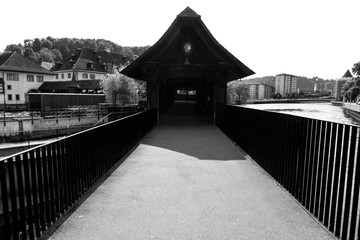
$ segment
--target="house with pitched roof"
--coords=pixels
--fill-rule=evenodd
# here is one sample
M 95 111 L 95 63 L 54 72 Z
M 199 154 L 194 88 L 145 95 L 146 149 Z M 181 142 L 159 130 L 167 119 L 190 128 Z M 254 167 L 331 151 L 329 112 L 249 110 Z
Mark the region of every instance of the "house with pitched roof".
M 353 76 L 349 70 L 347 70 L 343 76 L 341 78 L 337 79 L 336 80 L 334 87 L 335 96 L 335 100 L 338 101 L 342 101 L 341 92 L 343 85 L 349 80 L 353 79 Z
M 7 107 L 11 107 L 18 106 L 16 107 L 25 106 L 28 102 L 28 92 L 38 92 L 38 88 L 46 81 L 53 81 L 55 75 L 54 73 L 43 68 L 42 67 L 16 52 L 11 53 L 7 52 L 0 55 L 0 82 L 2 86 L 0 96 L 0 105 L 4 106 L 5 103 Z
M 44 92 L 60 92 L 64 93 L 68 92 L 89 93 L 98 93 L 100 89 L 100 81 L 106 73 L 111 73 L 116 68 L 118 68 L 126 63 L 126 59 L 123 55 L 102 50 L 86 47 L 77 49 L 75 53 L 71 55 L 71 57 L 63 63 L 56 63 L 54 67 L 50 70 L 55 73 L 55 81 L 45 82 L 40 86 L 39 91 Z

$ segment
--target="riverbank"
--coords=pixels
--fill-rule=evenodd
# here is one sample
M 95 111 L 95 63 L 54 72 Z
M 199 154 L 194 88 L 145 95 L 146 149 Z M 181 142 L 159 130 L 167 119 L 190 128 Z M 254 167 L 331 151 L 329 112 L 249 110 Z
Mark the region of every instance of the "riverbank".
M 248 100 L 247 99 L 246 104 L 263 104 L 280 103 L 329 103 L 335 99 L 269 99 L 267 100 Z
M 294 115 L 299 116 L 327 121 L 342 123 L 343 124 L 360 125 L 360 120 L 347 112 L 350 112 L 344 108 L 340 106 L 333 106 L 330 102 L 324 103 L 320 103 L 308 102 L 306 103 L 284 103 L 280 104 L 276 103 L 272 104 L 250 104 L 240 105 L 241 107 L 245 107 L 262 110 Z

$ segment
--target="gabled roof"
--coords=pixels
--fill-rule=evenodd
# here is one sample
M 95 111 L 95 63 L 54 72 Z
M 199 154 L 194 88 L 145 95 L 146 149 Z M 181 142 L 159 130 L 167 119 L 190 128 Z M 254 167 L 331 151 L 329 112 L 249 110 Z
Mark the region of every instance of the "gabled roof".
M 353 77 L 350 71 L 348 69 L 345 74 L 344 74 L 342 78 L 349 78 L 347 77 L 352 78 Z
M 35 63 L 23 56 L 16 52 L 12 52 L 14 53 L 5 53 L 0 56 L 0 70 L 3 71 L 21 72 L 30 73 L 49 75 L 55 75 L 54 73 L 43 68 L 39 65 Z
M 202 21 L 201 16 L 191 9 L 188 7 L 179 14 L 165 33 L 157 42 L 131 64 L 120 72 L 135 79 L 147 80 L 149 76 L 147 71 L 144 67 L 144 65 L 156 66 L 163 65 L 166 69 L 170 64 L 175 70 L 183 67 L 187 64 L 196 69 L 200 72 L 204 69 L 217 69 L 226 72 L 226 79 L 228 82 L 234 80 L 242 78 L 254 74 L 252 70 L 246 66 L 228 51 L 215 39 Z M 186 57 L 179 53 L 180 45 L 175 45 L 182 41 L 186 41 L 187 37 L 191 40 L 192 36 L 199 44 L 193 48 L 195 48 L 194 55 Z M 198 59 L 208 59 L 208 62 L 194 61 L 196 48 L 200 49 L 207 55 L 198 56 Z M 173 53 L 172 63 L 164 58 L 164 53 L 169 54 Z
M 72 81 L 56 81 L 52 82 L 43 82 L 43 83 L 38 89 L 39 91 L 44 92 L 64 90 L 64 91 L 69 90 L 69 87 L 71 87 Z M 77 80 L 76 82 L 78 86 L 79 89 L 84 90 L 100 90 L 100 80 Z
M 121 54 L 108 52 L 108 51 L 87 47 L 83 47 L 82 49 L 78 49 L 74 54 L 62 64 L 56 64 L 52 69 L 52 71 L 58 71 L 71 70 L 75 67 L 75 70 L 92 71 L 102 72 L 106 73 L 111 71 L 113 66 L 118 66 L 123 65 L 126 61 L 125 57 Z M 103 67 L 107 65 L 107 68 Z
M 189 7 L 187 7 L 176 17 L 194 18 L 199 18 L 202 17 L 193 10 Z

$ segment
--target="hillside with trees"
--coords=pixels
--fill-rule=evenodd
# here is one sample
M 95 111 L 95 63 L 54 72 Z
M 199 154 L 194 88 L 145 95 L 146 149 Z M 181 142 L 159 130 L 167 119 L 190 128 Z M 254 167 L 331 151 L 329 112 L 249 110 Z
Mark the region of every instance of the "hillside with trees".
M 48 37 L 44 38 L 25 39 L 23 43 L 15 44 L 11 44 L 5 47 L 4 51 L 17 52 L 37 63 L 48 62 L 61 62 L 69 58 L 71 54 L 75 53 L 76 49 L 81 48 L 85 46 L 102 50 L 107 50 L 111 52 L 118 53 L 122 54 L 128 58 L 130 62 L 131 62 L 147 50 L 151 46 L 146 46 L 124 47 L 118 44 L 108 40 L 103 39 L 99 39 L 57 38 Z
M 335 80 L 327 80 L 317 77 L 308 78 L 303 76 L 298 76 L 297 79 L 297 88 L 302 92 L 314 92 L 314 86 L 316 82 L 317 84 L 317 90 L 320 91 L 331 91 L 333 87 L 334 81 Z M 259 82 L 275 87 L 275 76 L 266 76 L 264 77 L 247 79 L 243 80 L 244 83 Z

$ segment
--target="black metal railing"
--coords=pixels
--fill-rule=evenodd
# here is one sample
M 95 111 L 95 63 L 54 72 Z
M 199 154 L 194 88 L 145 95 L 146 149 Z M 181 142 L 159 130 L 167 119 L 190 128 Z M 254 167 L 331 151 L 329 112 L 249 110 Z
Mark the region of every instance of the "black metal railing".
M 113 166 L 149 131 L 156 125 L 156 109 L 152 109 L 97 127 L 67 137 L 45 145 L 40 146 L 6 158 L 0 161 L 0 186 L 1 190 L 0 211 L 0 239 L 36 239 L 42 235 L 57 221 Z
M 360 174 L 359 143 L 359 134 L 360 130 L 358 126 L 348 125 L 278 113 L 226 105 L 217 105 L 216 124 L 227 135 L 278 182 L 329 230 L 336 236 L 342 239 L 358 239 L 360 228 L 358 227 Z

